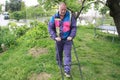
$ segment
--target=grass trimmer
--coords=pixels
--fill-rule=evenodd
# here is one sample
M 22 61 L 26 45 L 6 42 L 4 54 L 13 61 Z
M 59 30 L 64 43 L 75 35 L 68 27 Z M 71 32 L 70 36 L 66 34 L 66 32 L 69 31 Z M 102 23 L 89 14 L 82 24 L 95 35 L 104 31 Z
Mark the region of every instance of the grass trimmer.
M 75 46 L 73 41 L 72 41 L 74 53 L 77 61 L 78 63 L 79 70 L 80 74 L 81 80 L 84 80 L 83 77 L 82 71 L 79 59 L 78 58 L 78 57 Z

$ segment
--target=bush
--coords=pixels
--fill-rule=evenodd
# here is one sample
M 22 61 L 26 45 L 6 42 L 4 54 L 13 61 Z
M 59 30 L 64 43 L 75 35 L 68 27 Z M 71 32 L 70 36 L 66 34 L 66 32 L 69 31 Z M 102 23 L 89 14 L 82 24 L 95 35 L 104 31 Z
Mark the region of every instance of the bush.
M 9 28 L 12 33 L 16 35 L 16 37 L 20 37 L 20 36 L 24 35 L 29 28 L 29 27 L 26 26 L 28 25 L 16 26 L 18 25 L 14 22 L 10 22 L 9 24 Z
M 24 11 L 16 11 L 12 13 L 10 17 L 13 19 L 16 19 L 18 21 L 21 19 L 25 19 L 26 17 L 26 12 Z
M 28 30 L 30 29 L 25 25 L 22 26 L 17 28 L 16 31 L 16 35 L 19 39 L 19 37 L 24 35 L 27 31 Z
M 38 22 L 39 21 L 35 21 L 34 23 L 33 21 L 33 26 L 31 30 L 27 32 L 26 37 L 34 38 L 37 39 L 44 38 L 48 37 L 48 33 L 46 24 Z
M 18 39 L 17 40 L 18 43 L 20 44 L 24 43 L 28 46 L 32 46 L 32 47 L 36 45 L 37 42 L 39 42 L 39 40 L 46 38 L 48 38 L 48 34 L 47 25 L 43 23 L 41 23 L 37 21 L 33 22 L 32 21 L 31 27 L 25 34 L 25 35 Z
M 1 28 L 0 35 L 0 45 L 3 44 L 7 45 L 6 46 L 6 47 L 10 47 L 11 45 L 15 45 L 16 44 L 16 40 L 15 42 L 16 38 L 15 35 L 10 32 L 8 28 Z M 0 47 L 0 53 L 2 49 Z

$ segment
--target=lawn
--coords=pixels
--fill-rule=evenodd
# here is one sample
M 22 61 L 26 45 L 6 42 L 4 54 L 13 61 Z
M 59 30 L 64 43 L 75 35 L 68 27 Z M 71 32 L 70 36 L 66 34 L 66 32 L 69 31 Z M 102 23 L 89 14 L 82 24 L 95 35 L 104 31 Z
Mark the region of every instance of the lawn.
M 59 68 L 56 63 L 55 54 L 55 49 L 54 45 L 55 45 L 54 41 L 48 37 L 38 39 L 38 38 L 35 39 L 34 37 L 28 38 L 26 38 L 27 33 L 21 37 L 17 40 L 18 42 L 18 44 L 14 46 L 13 46 L 5 52 L 4 53 L 0 53 L 0 80 L 62 80 L 61 77 Z M 75 47 L 80 61 L 82 72 L 82 73 L 84 80 L 120 80 L 120 53 L 119 55 L 120 49 L 120 42 L 117 36 L 110 34 L 99 32 L 98 33 L 97 37 L 94 38 L 94 27 L 88 26 L 79 26 L 77 30 L 77 35 L 74 40 Z M 73 80 L 81 80 L 81 77 L 80 77 L 78 65 L 74 54 L 74 50 L 72 50 L 72 68 L 71 72 Z M 114 42 L 112 42 L 112 37 L 114 36 L 115 38 Z M 33 32 L 32 31 L 32 29 L 27 32 L 29 33 Z M 66 79 L 64 80 L 72 80 L 70 79 L 64 78 Z

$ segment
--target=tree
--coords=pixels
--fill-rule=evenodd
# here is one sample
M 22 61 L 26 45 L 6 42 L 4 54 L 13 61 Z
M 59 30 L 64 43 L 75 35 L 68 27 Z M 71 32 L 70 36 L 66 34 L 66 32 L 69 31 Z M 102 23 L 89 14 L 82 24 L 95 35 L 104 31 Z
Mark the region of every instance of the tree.
M 45 13 L 44 8 L 39 5 L 37 6 L 31 6 L 27 8 L 26 9 L 27 20 L 28 18 L 31 19 L 32 18 L 33 19 L 34 18 L 35 19 L 39 17 L 45 16 Z
M 10 0 L 9 7 L 11 12 L 16 11 L 20 11 L 21 9 L 22 0 Z
M 96 2 L 102 2 L 102 0 L 94 0 L 96 1 L 92 0 L 38 0 L 40 5 L 44 6 L 44 9 L 49 10 L 51 7 L 51 10 L 54 6 L 58 6 L 59 2 L 61 2 L 61 1 L 66 3 L 68 10 L 70 10 L 72 14 L 73 15 L 74 15 L 76 19 L 79 18 L 80 15 L 82 11 L 85 12 L 90 8 L 92 8 L 90 6 L 93 2 L 96 6 Z
M 84 7 L 84 9 L 88 9 L 89 8 L 85 8 L 88 7 L 88 6 L 85 7 L 84 4 L 85 6 L 85 2 L 88 0 L 38 0 L 39 4 L 43 6 L 45 8 L 43 9 L 49 10 L 49 9 L 54 7 L 59 4 L 60 1 L 65 2 L 67 4 L 68 8 L 72 13 L 72 15 L 74 15 L 76 19 L 78 18 L 80 14 Z
M 18 21 L 21 19 L 25 19 L 26 17 L 26 12 L 24 11 L 16 11 L 11 14 L 11 18 L 16 19 Z
M 40 4 L 40 5 L 44 6 L 45 9 L 49 9 L 53 7 L 50 6 L 53 6 L 58 5 L 59 1 L 60 3 L 61 1 L 66 3 L 68 7 L 68 9 L 73 13 L 71 14 L 75 15 L 76 19 L 79 18 L 80 15 L 82 11 L 86 10 L 90 8 L 90 4 L 93 3 L 95 3 L 96 6 L 101 7 L 98 5 L 100 4 L 96 5 L 96 2 L 99 3 L 99 2 L 104 4 L 106 2 L 108 7 L 110 8 L 110 13 L 111 17 L 113 17 L 117 30 L 119 38 L 120 36 L 120 0 L 106 0 L 108 1 L 104 0 L 38 0 Z M 102 10 L 101 11 L 102 14 L 106 12 L 104 9 Z
M 5 3 L 5 11 L 8 11 L 10 9 L 9 6 L 9 2 L 7 0 Z
M 26 7 L 24 2 L 22 0 L 21 5 L 21 11 L 27 10 L 26 9 Z
M 107 0 L 106 4 L 107 3 L 106 5 L 109 7 L 110 11 L 110 16 L 113 17 L 117 30 L 119 38 L 120 38 L 120 0 Z
M 2 10 L 2 5 L 0 5 L 0 14 Z
M 26 8 L 25 3 L 20 0 L 9 0 L 12 2 L 9 3 L 10 9 L 10 13 L 11 11 L 10 16 L 12 19 L 16 19 L 18 21 L 21 19 L 25 19 L 26 17 Z

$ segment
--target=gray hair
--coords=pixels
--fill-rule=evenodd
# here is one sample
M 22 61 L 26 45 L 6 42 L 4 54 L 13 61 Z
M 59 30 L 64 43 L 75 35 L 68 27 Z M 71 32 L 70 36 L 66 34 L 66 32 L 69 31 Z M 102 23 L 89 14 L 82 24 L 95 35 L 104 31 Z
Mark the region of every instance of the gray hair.
M 66 7 L 66 3 L 64 2 L 60 2 L 59 5 L 59 10 L 61 6 L 61 5 L 65 5 Z

